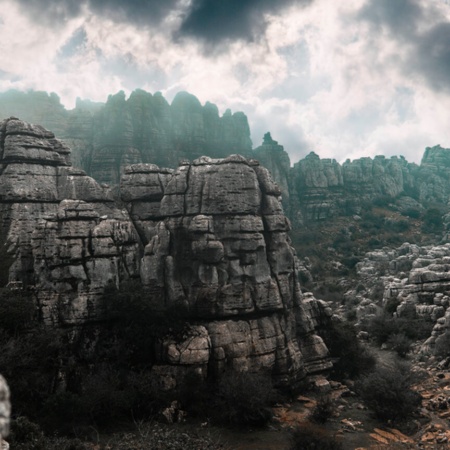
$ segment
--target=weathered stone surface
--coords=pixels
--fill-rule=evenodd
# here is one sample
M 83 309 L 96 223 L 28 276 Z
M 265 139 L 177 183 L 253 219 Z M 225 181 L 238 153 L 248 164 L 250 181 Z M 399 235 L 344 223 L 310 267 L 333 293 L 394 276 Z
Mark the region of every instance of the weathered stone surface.
M 185 163 L 166 178 L 161 199 L 159 192 L 146 200 L 154 206 L 153 218 L 148 209 L 145 217 L 136 213 L 136 204 L 145 202 L 140 191 L 133 188 L 133 179 L 139 185 L 155 186 L 161 171 L 153 167 L 149 170 L 136 166 L 123 175 L 122 186 L 127 206 L 141 233 L 148 239 L 141 265 L 141 280 L 154 297 L 158 297 L 162 308 L 178 304 L 184 305 L 192 315 L 202 322 L 210 338 L 209 368 L 219 375 L 226 367 L 245 371 L 271 370 L 279 382 L 287 383 L 329 367 L 326 348 L 321 339 L 314 334 L 314 325 L 310 314 L 304 307 L 296 275 L 296 260 L 286 232 L 289 228 L 289 222 L 283 214 L 279 199 L 280 192 L 266 171 L 257 163 L 238 156 L 231 156 L 222 160 L 203 157 L 190 164 Z M 167 343 L 162 361 L 182 361 L 180 349 L 173 343 Z M 271 197 L 272 208 L 261 208 L 266 197 Z
M 9 389 L 6 381 L 0 374 L 0 444 L 3 448 L 8 449 L 9 445 L 2 439 L 7 437 L 9 433 L 10 419 L 11 412 L 10 395 Z
M 162 341 L 153 373 L 170 364 L 175 379 L 196 367 L 204 377 L 209 372 L 218 375 L 227 368 L 252 371 L 269 370 L 280 384 L 290 384 L 310 374 L 330 368 L 326 346 L 315 333 L 311 310 L 305 307 L 297 279 L 295 255 L 287 234 L 290 224 L 283 214 L 279 198 L 280 192 L 267 171 L 254 161 L 235 154 L 223 159 L 203 157 L 181 165 L 174 171 L 149 164 L 133 164 L 124 170 L 120 191 L 127 210 L 117 208 L 108 193 L 83 171 L 70 167 L 70 152 L 46 130 L 10 118 L 0 124 L 2 132 L 0 155 L 5 155 L 5 135 L 11 138 L 10 153 L 21 160 L 3 158 L 0 179 L 0 213 L 2 232 L 2 250 L 9 263 L 9 279 L 33 290 L 43 320 L 47 323 L 76 326 L 102 319 L 101 297 L 108 286 L 119 287 L 123 280 L 140 277 L 149 298 L 158 310 L 180 305 L 187 309 L 195 324 L 184 338 Z M 21 135 L 34 142 L 27 154 Z M 48 153 L 41 154 L 34 151 L 38 147 Z M 47 157 L 54 153 L 64 158 Z
M 176 167 L 180 159 L 186 158 L 192 160 L 204 155 L 215 157 L 227 157 L 231 152 L 250 156 L 251 152 L 250 132 L 246 116 L 239 112 L 232 114 L 228 109 L 221 117 L 216 106 L 208 102 L 203 107 L 196 97 L 185 92 L 178 93 L 170 105 L 159 92 L 153 95 L 142 90 L 135 90 L 127 100 L 123 91 L 110 96 L 105 104 L 97 104 L 92 102 L 78 100 L 75 110 L 66 111 L 55 94 L 48 95 L 42 92 L 31 92 L 27 94 L 11 91 L 0 95 L 0 120 L 13 114 L 33 123 L 40 123 L 52 130 L 72 148 L 74 165 L 82 168 L 99 182 L 118 184 L 122 172 L 126 165 L 138 163 L 152 163 L 164 167 Z M 56 156 L 37 145 L 33 152 L 50 158 Z M 20 156 L 22 147 L 14 145 L 14 152 Z
M 212 158 L 224 158 L 233 153 L 256 158 L 269 170 L 277 185 L 267 186 L 264 182 L 265 175 L 255 166 L 263 198 L 260 208 L 269 210 L 276 206 L 271 195 L 281 193 L 285 211 L 296 229 L 311 221 L 326 221 L 333 217 L 358 214 L 375 200 L 389 202 L 402 213 L 419 213 L 431 204 L 446 205 L 450 196 L 450 150 L 437 146 L 426 149 L 420 165 L 410 164 L 402 157 L 366 157 L 340 164 L 330 159 L 322 159 L 313 152 L 290 167 L 289 157 L 281 145 L 266 132 L 262 145 L 252 151 L 248 123 L 244 114 L 226 111 L 221 117 L 216 106 L 208 102 L 203 107 L 193 95 L 181 91 L 170 105 L 160 93 L 152 94 L 136 89 L 127 100 L 123 92 L 110 96 L 105 104 L 78 100 L 75 110 L 66 111 L 55 94 L 32 92 L 25 94 L 13 91 L 0 94 L 0 118 L 15 115 L 48 127 L 73 150 L 72 157 L 74 164 L 98 181 L 116 186 L 127 165 L 139 163 L 157 164 L 162 167 L 177 167 L 181 159 L 198 160 L 197 164 L 209 164 L 202 154 Z M 47 164 L 57 166 L 67 160 L 67 148 L 61 144 L 59 149 L 47 144 L 41 127 L 31 129 L 33 138 L 25 134 L 5 136 L 5 159 L 17 162 L 25 159 L 47 160 Z M 156 176 L 147 187 L 138 182 L 138 173 L 128 173 L 134 182 L 123 181 L 125 192 L 129 183 L 145 197 L 157 197 L 161 195 Z M 138 196 L 134 196 L 136 212 L 155 211 L 156 205 L 138 204 Z M 183 192 L 181 183 L 176 189 L 170 201 L 177 202 L 176 196 Z M 159 178 L 164 178 L 164 171 L 159 169 Z M 173 213 L 183 213 L 171 207 Z M 55 194 L 47 191 L 49 197 Z
M 357 264 L 358 275 L 363 279 L 366 285 L 370 285 L 374 279 L 382 283 L 384 291 L 382 302 L 398 303 L 396 310 L 398 316 L 409 316 L 412 312 L 422 318 L 435 324 L 430 337 L 422 347 L 422 351 L 428 353 L 432 351 L 437 338 L 450 328 L 450 298 L 448 294 L 450 290 L 450 243 L 434 246 L 420 246 L 406 243 L 396 249 L 386 249 L 368 253 L 363 261 Z M 371 311 L 373 315 L 378 307 L 374 305 L 375 310 Z M 359 305 L 363 305 L 363 300 L 359 299 Z M 369 311 L 365 310 L 365 317 Z
M 11 118 L 0 123 L 0 128 L 6 139 L 1 140 L 0 151 L 3 170 L 0 175 L 0 206 L 2 255 L 10 262 L 8 276 L 1 282 L 13 281 L 34 289 L 44 320 L 48 322 L 81 323 L 98 317 L 97 304 L 106 286 L 110 284 L 118 286 L 121 280 L 130 277 L 137 277 L 139 273 L 139 238 L 128 215 L 114 206 L 109 195 L 100 185 L 81 170 L 70 167 L 70 150 L 45 129 Z

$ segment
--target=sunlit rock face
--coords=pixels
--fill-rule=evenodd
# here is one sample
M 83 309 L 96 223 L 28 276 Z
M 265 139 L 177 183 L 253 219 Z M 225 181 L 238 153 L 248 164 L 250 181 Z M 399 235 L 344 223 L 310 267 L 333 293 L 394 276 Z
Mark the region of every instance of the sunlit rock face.
M 280 204 L 280 189 L 272 180 L 267 170 L 254 161 L 233 155 L 224 159 L 199 158 L 192 163 L 183 163 L 171 174 L 165 168 L 159 172 L 155 166 L 137 165 L 128 168 L 122 180 L 121 191 L 131 216 L 146 243 L 141 266 L 141 281 L 153 297 L 158 298 L 161 309 L 182 304 L 195 319 L 203 324 L 208 333 L 196 344 L 209 342 L 208 365 L 216 373 L 228 368 L 253 371 L 269 370 L 279 382 L 288 383 L 304 378 L 306 374 L 330 368 L 325 345 L 320 338 L 316 336 L 310 314 L 305 310 L 295 268 L 294 252 L 290 244 L 288 233 L 290 226 Z M 149 186 L 146 199 L 142 186 Z M 204 358 L 205 352 L 197 352 Z
M 15 282 L 34 289 L 42 317 L 46 322 L 81 323 L 87 320 L 98 318 L 97 304 L 107 284 L 119 285 L 119 281 L 125 277 L 139 276 L 139 239 L 126 211 L 119 210 L 97 182 L 80 170 L 70 166 L 70 150 L 50 132 L 39 126 L 31 125 L 13 118 L 0 122 L 0 207 L 2 256 L 3 260 L 2 283 Z

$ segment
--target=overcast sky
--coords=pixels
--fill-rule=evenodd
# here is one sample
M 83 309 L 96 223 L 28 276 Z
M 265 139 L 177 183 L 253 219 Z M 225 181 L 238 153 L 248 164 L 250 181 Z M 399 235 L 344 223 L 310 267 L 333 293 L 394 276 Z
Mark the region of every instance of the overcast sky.
M 56 92 L 67 109 L 74 107 L 76 97 L 105 102 L 108 95 L 123 90 L 128 94 L 137 87 L 152 92 L 161 91 L 170 102 L 178 91 L 185 90 L 197 96 L 202 103 L 209 101 L 216 103 L 222 113 L 228 108 L 246 113 L 249 119 L 254 147 L 258 146 L 266 130 L 286 148 L 293 163 L 311 151 L 340 161 L 379 154 L 404 156 L 410 161 L 420 162 L 425 147 L 438 144 L 450 148 L 450 6 L 447 0 L 82 0 L 2 0 L 0 11 L 0 92 L 12 88 L 23 90 L 32 89 Z

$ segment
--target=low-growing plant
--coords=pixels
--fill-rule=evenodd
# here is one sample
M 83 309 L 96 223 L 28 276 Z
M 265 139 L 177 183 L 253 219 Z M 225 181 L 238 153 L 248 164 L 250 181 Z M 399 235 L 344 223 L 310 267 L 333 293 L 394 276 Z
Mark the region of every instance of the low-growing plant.
M 264 425 L 272 418 L 273 414 L 271 407 L 274 399 L 274 391 L 270 375 L 263 373 L 255 373 L 243 372 L 239 373 L 229 371 L 223 375 L 218 384 L 218 388 L 217 395 L 214 402 L 214 408 L 212 412 L 212 416 L 215 421 L 231 425 L 240 426 L 252 425 L 260 426 Z
M 298 426 L 292 433 L 292 442 L 290 450 L 344 450 L 344 446 L 335 436 L 328 433 L 321 428 L 313 424 L 305 423 Z
M 339 380 L 347 378 L 355 378 L 360 375 L 371 370 L 375 365 L 375 358 L 368 348 L 358 340 L 355 329 L 352 325 L 346 322 L 333 321 L 331 327 L 327 330 L 322 335 L 332 358 L 336 358 L 333 368 L 332 376 Z
M 435 343 L 434 354 L 439 357 L 445 357 L 450 356 L 450 331 L 448 330 L 447 330 L 437 338 Z
M 336 406 L 334 401 L 330 395 L 323 395 L 318 398 L 316 405 L 313 409 L 310 418 L 311 421 L 318 424 L 323 424 L 327 422 L 334 414 L 336 410 Z
M 411 388 L 416 379 L 409 363 L 398 361 L 389 365 L 382 365 L 378 366 L 370 373 L 360 378 L 356 385 L 356 390 L 367 405 L 376 415 L 380 419 L 385 421 L 405 419 L 409 417 L 416 411 L 420 404 L 421 396 Z
M 411 316 L 397 318 L 384 311 L 372 318 L 369 322 L 364 325 L 365 330 L 369 332 L 370 337 L 379 345 L 386 343 L 391 336 L 395 335 L 402 334 L 412 341 L 427 338 L 430 334 L 433 326 L 432 322 L 421 318 L 411 314 Z
M 400 333 L 392 334 L 388 339 L 386 343 L 388 348 L 396 352 L 399 356 L 403 358 L 410 352 L 412 347 L 413 341 L 409 338 L 402 332 Z

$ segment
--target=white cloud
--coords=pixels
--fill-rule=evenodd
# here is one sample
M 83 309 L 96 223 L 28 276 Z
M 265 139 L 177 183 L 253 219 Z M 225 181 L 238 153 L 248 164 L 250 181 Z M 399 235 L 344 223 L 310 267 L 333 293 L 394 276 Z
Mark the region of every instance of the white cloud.
M 271 131 L 273 137 L 286 147 L 293 163 L 312 150 L 322 156 L 342 160 L 364 156 L 403 154 L 409 160 L 419 162 L 425 146 L 437 143 L 450 147 L 448 120 L 450 97 L 446 92 L 434 93 L 418 72 L 405 73 L 405 66 L 414 44 L 392 35 L 387 28 L 375 31 L 366 21 L 357 18 L 357 14 L 370 0 L 347 0 L 343 2 L 315 0 L 309 8 L 292 7 L 280 16 L 266 15 L 268 26 L 262 39 L 252 42 L 236 41 L 207 56 L 198 41 L 172 38 L 182 19 L 181 8 L 168 17 L 160 26 L 140 28 L 132 23 L 118 23 L 85 10 L 83 15 L 52 28 L 26 17 L 13 0 L 6 0 L 0 12 L 0 54 L 0 90 L 11 88 L 56 91 L 68 108 L 73 107 L 76 96 L 104 102 L 108 95 L 122 89 L 128 94 L 135 88 L 143 88 L 153 92 L 160 89 L 170 100 L 180 90 L 186 90 L 197 96 L 201 102 L 211 101 L 217 104 L 222 112 L 227 108 L 244 111 L 249 117 L 255 147 L 260 144 L 264 132 Z M 443 21 L 450 21 L 450 7 L 436 0 L 426 5 L 428 17 Z M 65 56 L 61 52 L 80 29 L 84 30 L 84 41 Z M 431 27 L 429 22 L 420 23 L 421 32 Z M 178 3 L 183 9 L 189 5 L 189 0 Z

